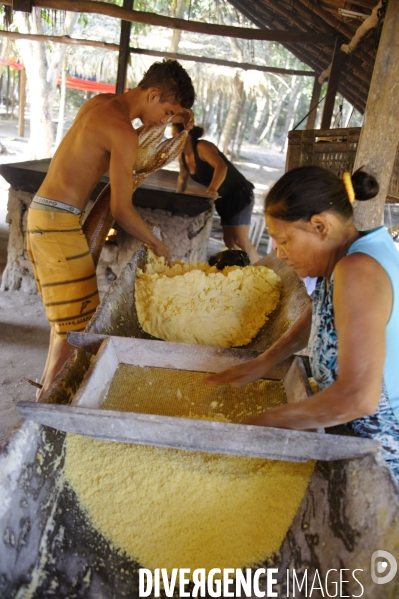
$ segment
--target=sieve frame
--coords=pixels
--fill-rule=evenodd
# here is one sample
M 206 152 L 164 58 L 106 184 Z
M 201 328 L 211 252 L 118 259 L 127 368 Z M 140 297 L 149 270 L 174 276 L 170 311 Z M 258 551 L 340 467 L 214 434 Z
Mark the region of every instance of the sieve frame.
M 227 349 L 215 347 L 113 336 L 75 333 L 67 335 L 69 342 L 90 352 L 95 356 L 70 406 L 43 403 L 21 402 L 17 406 L 20 413 L 53 428 L 106 440 L 193 451 L 290 461 L 324 460 L 328 461 L 362 457 L 380 451 L 380 444 L 373 440 L 325 433 L 323 429 L 313 432 L 188 418 L 101 409 L 118 366 L 122 364 L 211 373 L 215 373 L 257 357 L 262 352 L 231 348 Z M 267 378 L 283 380 L 288 403 L 302 401 L 312 394 L 303 361 L 300 356 L 293 356 L 273 370 Z
M 181 371 L 203 372 L 205 374 L 213 374 L 249 361 L 259 356 L 261 352 L 250 350 L 178 343 L 111 336 L 103 336 L 81 333 L 68 334 L 68 342 L 88 350 L 96 356 L 89 368 L 70 405 L 99 409 L 104 402 L 117 369 L 120 364 L 135 366 L 173 369 Z M 283 380 L 287 402 L 292 403 L 310 397 L 312 393 L 307 377 L 305 367 L 300 357 L 296 356 L 286 360 L 268 373 L 266 380 Z

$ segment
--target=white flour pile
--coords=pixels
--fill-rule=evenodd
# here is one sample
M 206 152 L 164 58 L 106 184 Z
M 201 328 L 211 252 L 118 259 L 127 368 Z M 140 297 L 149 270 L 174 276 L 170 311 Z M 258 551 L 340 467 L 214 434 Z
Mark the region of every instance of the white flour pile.
M 163 259 L 148 251 L 148 261 L 145 270 L 138 269 L 136 283 L 136 308 L 140 324 L 143 330 L 155 337 L 168 341 L 210 345 L 222 347 L 234 347 L 246 345 L 254 338 L 278 304 L 280 293 L 281 279 L 275 272 L 263 266 L 229 266 L 220 271 L 204 262 L 183 263 L 179 261 L 166 265 Z

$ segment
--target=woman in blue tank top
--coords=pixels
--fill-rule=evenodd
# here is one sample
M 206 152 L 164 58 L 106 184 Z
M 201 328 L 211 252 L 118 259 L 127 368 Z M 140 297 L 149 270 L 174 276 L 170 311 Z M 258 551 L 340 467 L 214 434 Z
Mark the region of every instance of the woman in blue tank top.
M 304 166 L 287 172 L 270 191 L 266 199 L 266 218 L 268 230 L 277 243 L 277 256 L 294 267 L 300 277 L 318 277 L 313 304 L 275 344 L 255 360 L 207 378 L 210 383 L 230 383 L 241 386 L 264 376 L 269 368 L 308 345 L 313 376 L 318 384 L 319 392 L 300 403 L 280 406 L 252 419 L 250 424 L 299 429 L 345 425 L 359 435 L 378 439 L 382 446 L 382 456 L 399 482 L 399 253 L 389 233 L 382 227 L 360 233 L 353 224 L 352 200 L 367 201 L 378 193 L 378 181 L 364 172 L 346 173 L 342 180 L 330 171 L 316 166 Z
M 252 264 L 260 260 L 256 250 L 249 239 L 249 233 L 254 202 L 253 184 L 247 180 L 213 143 L 202 139 L 203 127 L 195 126 L 190 131 L 183 151 L 179 158 L 180 171 L 176 191 L 185 192 L 189 177 L 207 188 L 206 193 L 210 199 L 215 199 L 215 208 L 221 218 L 224 242 L 229 249 L 239 248 L 245 251 L 249 257 Z M 182 123 L 172 123 L 172 134 L 176 136 L 183 128 Z

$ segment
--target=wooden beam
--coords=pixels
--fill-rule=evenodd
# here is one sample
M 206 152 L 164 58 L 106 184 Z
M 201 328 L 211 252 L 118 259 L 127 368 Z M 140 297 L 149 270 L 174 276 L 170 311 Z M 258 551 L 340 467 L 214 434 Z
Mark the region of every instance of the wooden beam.
M 116 93 L 120 94 L 124 93 L 126 85 L 127 68 L 130 55 L 130 42 L 131 22 L 123 20 L 121 23 L 121 28 L 119 49 L 117 77 L 116 82 Z M 132 9 L 134 5 L 134 0 L 123 0 L 123 9 Z
M 360 230 L 367 230 L 383 225 L 384 208 L 399 142 L 399 46 L 397 42 L 399 26 L 398 0 L 389 0 L 383 25 L 366 107 L 364 122 L 362 128 L 356 155 L 354 170 L 360 167 L 376 177 L 380 186 L 379 193 L 375 199 L 365 202 L 355 202 L 355 225 Z
M 246 28 L 222 25 L 217 25 L 168 17 L 152 13 L 125 9 L 105 2 L 94 2 L 90 0 L 32 0 L 32 6 L 36 7 L 103 15 L 127 21 L 140 23 L 202 34 L 236 38 L 305 44 L 314 44 L 333 45 L 335 41 L 332 36 L 308 32 Z M 12 0 L 4 0 L 4 4 L 11 5 Z
M 276 74 L 289 75 L 294 75 L 315 77 L 316 73 L 313 71 L 279 68 L 260 65 L 254 65 L 250 63 L 244 63 L 204 57 L 199 57 L 191 55 L 176 53 L 163 52 L 152 50 L 133 48 L 129 50 L 134 54 L 142 54 L 157 57 L 164 57 L 173 58 L 180 61 L 192 61 L 201 63 L 232 67 L 233 68 L 239 68 L 243 70 L 254 70 Z
M 161 58 L 164 57 L 184 61 L 189 61 L 243 69 L 244 70 L 254 70 L 283 75 L 294 75 L 315 77 L 316 73 L 313 71 L 289 69 L 244 63 L 196 56 L 178 53 L 163 52 L 152 50 L 136 48 L 130 48 L 130 54 L 147 55 Z M 23 34 L 23 33 L 0 30 L 0 36 L 12 39 L 25 39 L 33 41 L 42 42 L 51 41 L 55 43 L 59 43 L 71 45 L 83 45 L 101 48 L 112 51 L 119 51 L 119 45 L 117 44 L 79 38 L 72 38 L 68 36 L 55 36 L 32 34 Z
M 12 31 L 0 30 L 0 37 L 5 37 L 11 39 L 23 39 L 40 42 L 50 42 L 72 45 L 84 45 L 102 48 L 108 50 L 119 51 L 119 46 L 118 44 L 93 40 L 89 40 L 81 38 L 73 38 L 67 35 L 63 36 L 32 34 L 28 34 Z
M 32 10 L 32 0 L 12 0 L 12 9 L 16 11 L 28 12 L 29 14 Z
M 344 62 L 346 59 L 346 54 L 340 49 L 342 44 L 342 39 L 339 35 L 336 40 L 332 62 L 331 71 L 328 80 L 327 95 L 325 100 L 321 124 L 321 129 L 329 129 L 331 124 L 336 94 L 338 90 L 338 86 L 342 75 L 342 69 Z
M 335 17 L 328 12 L 319 7 L 316 3 L 309 0 L 298 0 L 301 4 L 308 8 L 318 16 L 322 18 L 322 20 L 330 25 L 336 32 L 344 35 L 350 39 L 353 37 L 353 29 L 349 26 L 343 22 L 342 17 L 338 18 Z

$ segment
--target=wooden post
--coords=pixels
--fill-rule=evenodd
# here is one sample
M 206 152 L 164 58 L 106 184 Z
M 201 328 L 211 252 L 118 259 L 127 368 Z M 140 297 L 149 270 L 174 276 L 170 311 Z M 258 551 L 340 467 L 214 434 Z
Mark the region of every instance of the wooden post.
M 322 84 L 319 82 L 318 77 L 315 77 L 313 89 L 312 96 L 309 109 L 310 113 L 307 118 L 306 129 L 308 130 L 312 130 L 315 128 L 315 124 L 317 112 L 317 107 L 319 100 Z
M 328 79 L 327 95 L 325 100 L 321 124 L 321 129 L 329 129 L 331 124 L 336 94 L 338 90 L 338 84 L 341 77 L 343 64 L 346 58 L 346 54 L 342 52 L 340 48 L 343 42 L 342 38 L 339 35 L 336 40 L 332 61 L 332 65 L 330 75 Z
M 130 54 L 130 42 L 131 22 L 122 20 L 121 25 L 120 43 L 118 61 L 118 68 L 116 84 L 116 93 L 120 94 L 124 93 L 126 85 L 126 79 L 128 62 Z M 134 0 L 123 0 L 123 9 L 133 9 Z
M 376 177 L 380 185 L 380 190 L 376 199 L 366 202 L 355 202 L 355 224 L 359 230 L 367 230 L 379 226 L 383 223 L 384 207 L 399 141 L 399 106 L 398 102 L 399 88 L 399 46 L 397 42 L 399 27 L 399 0 L 389 0 L 377 54 L 368 96 L 364 119 L 355 161 L 354 170 L 363 166 L 365 170 Z

